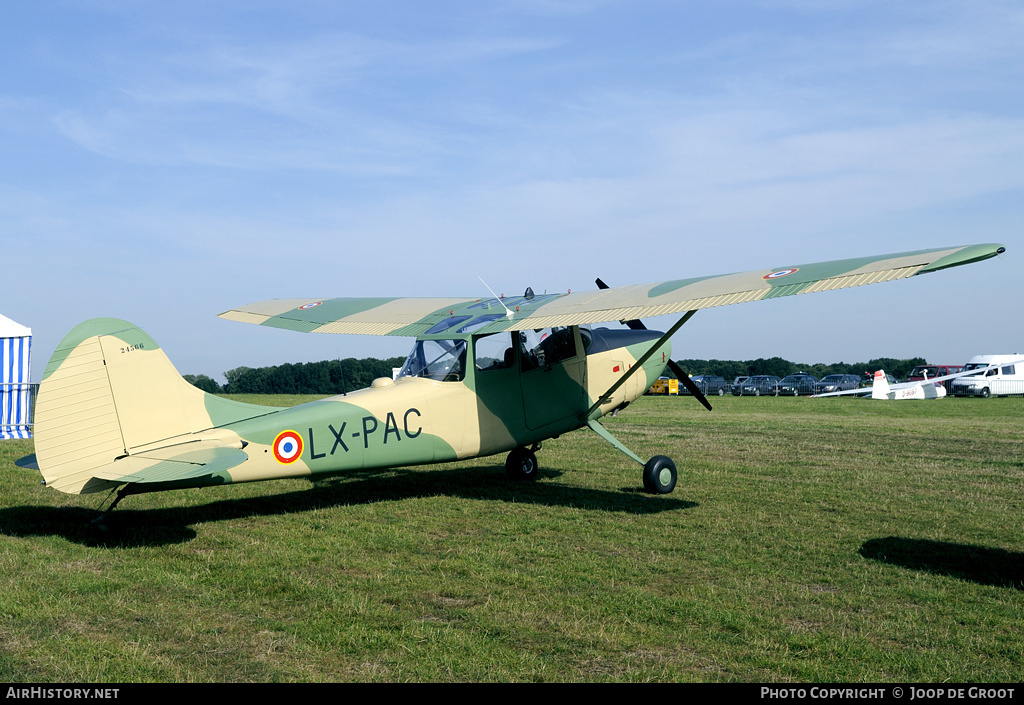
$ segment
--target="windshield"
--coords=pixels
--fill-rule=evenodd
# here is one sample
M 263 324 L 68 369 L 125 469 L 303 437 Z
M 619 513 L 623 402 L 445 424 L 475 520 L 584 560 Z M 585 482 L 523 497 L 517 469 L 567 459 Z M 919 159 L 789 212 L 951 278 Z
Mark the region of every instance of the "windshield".
M 406 360 L 398 376 L 427 378 L 442 381 L 460 381 L 464 378 L 467 344 L 465 340 L 418 340 Z

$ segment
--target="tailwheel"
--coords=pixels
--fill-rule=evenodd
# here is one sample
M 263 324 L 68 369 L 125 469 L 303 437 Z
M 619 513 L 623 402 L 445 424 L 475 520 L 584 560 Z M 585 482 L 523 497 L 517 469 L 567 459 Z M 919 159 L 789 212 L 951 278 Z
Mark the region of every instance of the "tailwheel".
M 511 451 L 507 457 L 505 465 L 506 473 L 510 479 L 521 481 L 531 481 L 536 479 L 539 473 L 536 455 L 533 449 L 521 446 Z
M 666 494 L 672 492 L 677 482 L 677 470 L 673 461 L 667 456 L 653 456 L 645 465 L 643 473 L 643 480 L 645 491 L 654 494 Z

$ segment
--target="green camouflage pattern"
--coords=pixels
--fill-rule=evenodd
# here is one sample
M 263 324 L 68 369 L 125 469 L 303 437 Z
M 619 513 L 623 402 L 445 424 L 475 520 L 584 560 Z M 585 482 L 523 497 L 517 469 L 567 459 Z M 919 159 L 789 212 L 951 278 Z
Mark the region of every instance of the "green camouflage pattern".
M 645 488 L 666 493 L 675 486 L 675 466 L 661 455 L 645 463 L 600 426 L 598 418 L 642 396 L 670 362 L 669 335 L 647 330 L 588 329 L 583 324 L 622 320 L 892 280 L 982 260 L 1003 251 L 1000 245 L 976 245 L 805 265 L 586 292 L 493 299 L 288 299 L 248 305 L 221 315 L 226 318 L 301 331 L 417 336 L 404 376 L 376 380 L 370 388 L 290 408 L 277 408 L 240 403 L 205 393 L 184 381 L 155 341 L 135 325 L 113 318 L 94 319 L 80 324 L 61 341 L 47 365 L 37 398 L 34 462 L 48 486 L 67 493 L 84 494 L 121 488 L 118 495 L 292 477 L 313 477 L 354 470 L 448 462 L 509 452 L 509 474 L 536 466 L 533 451 L 541 441 L 587 426 L 645 467 Z
M 485 371 L 470 365 L 458 382 L 410 377 L 377 380 L 370 388 L 286 409 L 239 403 L 202 392 L 182 379 L 153 339 L 132 324 L 115 319 L 96 319 L 77 326 L 57 348 L 40 389 L 37 408 L 36 463 L 48 486 L 70 493 L 93 493 L 128 484 L 137 492 L 336 473 L 348 470 L 427 464 L 495 454 L 548 439 L 586 424 L 580 417 L 615 380 L 625 376 L 658 335 L 649 334 L 636 344 L 586 355 L 578 328 L 571 328 L 578 354 L 557 363 L 526 371 L 517 366 Z M 662 372 L 671 350 L 667 341 L 660 353 L 630 377 L 633 381 L 601 406 L 601 413 L 637 398 Z M 469 336 L 470 356 L 475 339 Z
M 632 320 L 751 301 L 865 285 L 914 276 L 993 257 L 1004 249 L 1000 244 L 981 244 L 808 264 L 786 266 L 725 275 L 694 278 L 584 292 L 548 294 L 500 299 L 460 298 L 329 298 L 279 299 L 250 304 L 219 314 L 226 319 L 304 332 L 414 336 L 425 335 L 452 320 L 451 326 L 482 324 L 475 332 L 482 334 L 511 330 L 592 324 L 620 320 Z

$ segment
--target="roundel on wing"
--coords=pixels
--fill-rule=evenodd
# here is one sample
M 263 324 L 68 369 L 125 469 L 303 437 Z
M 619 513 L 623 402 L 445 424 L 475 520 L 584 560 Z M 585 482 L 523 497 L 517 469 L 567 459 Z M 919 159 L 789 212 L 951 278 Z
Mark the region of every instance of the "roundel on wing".
M 318 302 L 313 302 L 302 305 L 298 307 L 298 310 L 305 310 L 316 307 L 322 305 L 323 301 L 316 301 Z
M 296 432 L 292 430 L 287 430 L 278 434 L 273 443 L 273 453 L 277 461 L 284 464 L 288 464 L 293 462 L 301 457 L 303 449 L 303 442 L 301 436 Z
M 763 277 L 764 280 L 772 280 L 787 276 L 796 272 L 799 271 L 799 268 L 789 268 L 774 272 L 764 276 Z

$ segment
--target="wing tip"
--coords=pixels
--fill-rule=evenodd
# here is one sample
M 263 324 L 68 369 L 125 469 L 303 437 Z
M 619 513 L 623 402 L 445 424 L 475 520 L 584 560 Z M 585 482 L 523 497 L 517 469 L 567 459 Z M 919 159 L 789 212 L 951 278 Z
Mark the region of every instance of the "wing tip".
M 1005 253 L 1006 249 L 1002 243 L 985 243 L 983 244 L 971 245 L 962 247 L 950 254 L 940 258 L 922 268 L 918 274 L 929 273 L 952 267 L 979 262 Z

